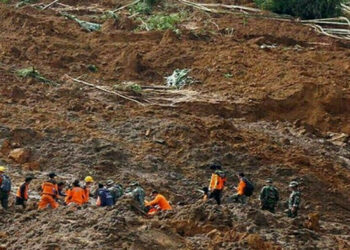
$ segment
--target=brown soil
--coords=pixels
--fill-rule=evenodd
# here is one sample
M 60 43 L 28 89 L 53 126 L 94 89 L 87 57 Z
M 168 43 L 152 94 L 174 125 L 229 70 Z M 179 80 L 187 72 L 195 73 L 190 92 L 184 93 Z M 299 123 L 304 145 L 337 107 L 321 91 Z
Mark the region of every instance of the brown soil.
M 350 125 L 350 57 L 349 44 L 317 34 L 309 27 L 296 23 L 226 14 L 209 15 L 184 7 L 189 13 L 188 19 L 180 25 L 181 36 L 169 31 L 133 31 L 138 24 L 137 20 L 128 18 L 126 10 L 117 21 L 110 19 L 103 22 L 101 31 L 89 33 L 82 30 L 77 23 L 66 19 L 51 9 L 41 11 L 29 6 L 16 9 L 12 4 L 0 4 L 0 161 L 7 165 L 16 189 L 26 173 L 34 173 L 37 177 L 32 186 L 32 197 L 28 211 L 22 212 L 12 208 L 0 218 L 0 248 L 15 249 L 90 249 L 98 247 L 105 249 L 250 249 L 350 249 L 350 146 L 349 141 Z M 171 200 L 175 210 L 151 219 L 136 215 L 122 199 L 114 209 L 99 209 L 93 206 L 80 209 L 62 207 L 55 211 L 37 212 L 34 205 L 38 197 L 37 189 L 47 173 L 54 170 L 67 182 L 90 174 L 99 182 L 112 178 L 126 186 L 130 181 L 139 181 L 148 193 L 153 189 L 157 189 Z M 169 75 L 177 68 L 191 68 L 191 76 L 199 82 L 180 90 L 145 90 L 140 94 L 124 93 L 147 105 L 143 106 L 71 81 L 65 74 L 99 85 L 111 87 L 124 81 L 132 81 L 143 86 L 164 85 L 164 77 Z M 299 218 L 293 220 L 286 218 L 281 204 L 275 216 L 258 209 L 257 193 L 269 176 L 274 179 L 284 202 L 288 197 L 287 182 L 296 179 L 302 183 L 302 206 Z M 207 184 L 210 173 L 207 165 L 215 161 L 221 162 L 227 172 L 229 184 L 222 207 L 200 203 L 201 195 L 196 190 Z M 237 182 L 234 174 L 242 170 L 255 182 L 257 191 L 246 206 L 230 204 L 227 200 Z M 55 87 L 33 79 L 22 79 L 14 74 L 15 70 L 33 66 L 47 78 L 61 84 Z M 127 3 L 110 1 L 63 1 L 62 3 L 81 7 L 86 6 L 107 10 Z M 14 148 L 22 148 L 31 153 L 26 163 L 18 164 L 7 156 Z M 315 213 L 320 217 L 320 230 L 310 230 L 306 222 L 309 214 Z M 86 12 L 71 12 L 80 18 L 92 21 L 97 20 Z M 94 73 L 88 70 L 88 65 L 95 65 L 99 71 Z M 278 46 L 270 49 L 261 49 L 264 44 Z M 176 10 L 184 6 L 173 5 L 167 9 Z M 166 7 L 158 6 L 156 10 L 161 11 Z M 248 1 L 237 1 L 240 5 Z

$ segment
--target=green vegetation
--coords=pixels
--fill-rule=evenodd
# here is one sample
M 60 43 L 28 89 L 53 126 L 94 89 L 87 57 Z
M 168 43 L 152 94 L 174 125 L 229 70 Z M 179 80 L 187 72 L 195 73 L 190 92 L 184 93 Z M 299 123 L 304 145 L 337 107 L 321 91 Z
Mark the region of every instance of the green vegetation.
M 94 65 L 91 64 L 87 66 L 87 69 L 92 72 L 95 73 L 98 71 L 98 68 Z
M 8 4 L 10 1 L 11 0 L 0 0 L 0 3 Z
M 26 68 L 20 69 L 16 71 L 16 75 L 23 78 L 33 78 L 41 82 L 52 85 L 57 85 L 56 83 L 42 76 L 39 72 L 40 71 L 35 70 L 34 67 L 28 67 L 30 68 Z
M 20 1 L 16 4 L 16 8 L 18 8 L 24 6 L 28 4 L 32 4 L 38 2 L 38 0 L 22 0 L 24 1 Z M 0 0 L 3 1 L 7 1 L 5 0 Z
M 172 87 L 179 89 L 181 89 L 183 86 L 191 84 L 195 81 L 190 77 L 188 75 L 190 71 L 189 69 L 175 69 L 171 76 L 166 77 L 166 82 L 167 86 Z
M 142 30 L 148 30 L 146 31 L 153 30 L 165 30 L 169 29 L 174 31 L 174 32 L 178 33 L 179 31 L 176 26 L 182 20 L 182 16 L 178 13 L 173 13 L 175 14 L 165 15 L 161 14 L 153 15 L 146 19 L 146 20 L 139 18 L 139 20 L 142 24 L 138 27 Z
M 142 90 L 142 87 L 138 84 L 130 82 L 125 82 L 127 83 L 117 84 L 112 87 L 116 90 L 124 91 L 128 91 L 133 93 L 136 94 L 141 94 Z
M 225 73 L 223 76 L 227 79 L 231 78 L 234 76 L 230 73 Z
M 341 8 L 340 4 L 344 1 L 342 0 L 254 0 L 255 3 L 261 8 L 275 12 L 281 14 L 286 14 L 299 17 L 306 19 L 310 19 L 325 18 L 330 17 L 339 16 L 341 12 Z
M 153 6 L 154 6 L 157 1 L 155 0 L 143 0 L 139 2 L 131 7 L 130 6 L 130 11 L 133 13 L 147 14 L 151 14 Z

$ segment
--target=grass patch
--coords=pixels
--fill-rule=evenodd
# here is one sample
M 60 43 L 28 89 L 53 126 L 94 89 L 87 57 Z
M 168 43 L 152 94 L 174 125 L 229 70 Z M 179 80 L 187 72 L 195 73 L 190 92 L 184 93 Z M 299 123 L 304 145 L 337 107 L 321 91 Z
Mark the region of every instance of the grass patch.
M 54 86 L 58 85 L 58 84 L 42 76 L 39 72 L 40 71 L 35 70 L 34 67 L 28 67 L 30 68 L 26 68 L 20 69 L 15 72 L 17 76 L 24 78 L 33 78 L 39 81 L 50 85 L 54 85 Z
M 177 28 L 177 24 L 181 22 L 183 18 L 179 13 L 176 13 L 168 15 L 161 14 L 153 15 L 146 19 L 139 18 L 138 20 L 142 23 L 139 27 L 140 30 L 148 30 L 146 31 L 155 30 L 167 30 L 169 29 L 175 31 L 173 32 L 179 33 L 179 31 Z

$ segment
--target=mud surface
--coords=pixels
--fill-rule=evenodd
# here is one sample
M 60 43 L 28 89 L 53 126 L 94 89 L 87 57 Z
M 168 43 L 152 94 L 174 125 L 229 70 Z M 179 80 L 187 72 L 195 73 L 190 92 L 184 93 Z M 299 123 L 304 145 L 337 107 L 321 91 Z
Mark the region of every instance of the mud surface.
M 29 207 L 25 212 L 13 207 L 7 212 L 0 210 L 0 249 L 164 249 L 350 249 L 350 243 L 350 112 L 350 57 L 349 44 L 317 34 L 310 27 L 295 23 L 229 14 L 209 15 L 172 2 L 157 6 L 156 11 L 168 12 L 187 11 L 187 18 L 179 26 L 181 36 L 169 31 L 137 31 L 138 18 L 128 18 L 128 11 L 122 11 L 117 21 L 112 19 L 102 20 L 96 17 L 105 11 L 128 3 L 109 1 L 67 1 L 60 2 L 76 8 L 69 12 L 82 19 L 102 23 L 101 31 L 88 33 L 82 30 L 78 24 L 61 16 L 57 11 L 58 5 L 43 11 L 30 6 L 15 8 L 15 1 L 0 6 L 0 161 L 8 166 L 14 184 L 13 195 L 25 174 L 32 173 L 38 177 L 31 186 Z M 138 180 L 148 193 L 155 188 L 171 200 L 174 210 L 152 218 L 147 218 L 130 209 L 129 203 L 123 199 L 112 209 L 102 209 L 92 205 L 81 208 L 61 207 L 55 211 L 37 212 L 35 203 L 39 197 L 38 189 L 48 171 L 56 171 L 61 179 L 68 182 L 91 175 L 100 182 L 111 178 L 126 186 L 132 181 Z M 164 77 L 169 75 L 177 68 L 191 68 L 191 75 L 197 82 L 180 90 L 144 90 L 140 93 L 120 92 L 141 102 L 144 106 L 72 81 L 67 75 L 101 86 L 112 87 L 125 81 L 133 82 L 145 86 L 164 86 Z M 292 179 L 302 182 L 302 205 L 299 218 L 293 220 L 285 217 L 282 201 L 275 215 L 258 210 L 258 192 L 268 177 L 273 178 L 284 202 L 289 196 L 287 185 Z M 224 195 L 224 205 L 219 207 L 210 202 L 203 204 L 198 189 L 206 185 L 210 176 L 208 164 L 220 161 L 228 175 L 228 187 Z M 243 170 L 256 185 L 256 192 L 246 206 L 228 203 L 228 197 L 234 193 L 233 186 L 237 184 L 235 174 Z M 55 86 L 16 76 L 15 71 L 32 66 L 47 78 L 59 84 Z M 320 230 L 311 230 L 304 225 L 308 215 L 315 213 L 320 216 Z M 10 153 L 19 148 L 28 154 L 16 162 Z M 90 72 L 88 65 L 96 65 L 98 72 Z M 235 1 L 240 4 L 252 5 L 246 1 Z M 262 45 L 276 45 L 265 50 Z

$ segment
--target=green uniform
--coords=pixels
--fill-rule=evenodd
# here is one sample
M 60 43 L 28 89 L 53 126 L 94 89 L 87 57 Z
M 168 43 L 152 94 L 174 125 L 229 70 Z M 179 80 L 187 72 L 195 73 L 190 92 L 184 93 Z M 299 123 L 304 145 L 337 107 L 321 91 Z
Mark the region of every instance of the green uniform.
M 113 198 L 113 203 L 115 204 L 119 198 L 123 195 L 123 189 L 121 185 L 117 184 L 118 185 L 113 185 L 113 186 L 108 188 L 108 190 L 111 194 Z
M 278 191 L 275 187 L 271 185 L 268 185 L 263 187 L 260 193 L 260 199 L 262 207 L 263 210 L 267 210 L 273 213 L 275 212 L 275 208 L 279 199 L 279 195 Z
M 301 200 L 301 193 L 298 191 L 293 191 L 290 196 L 288 202 L 288 217 L 295 218 L 297 215 Z M 294 211 L 291 209 L 294 208 Z
M 145 204 L 144 206 L 145 200 L 145 193 L 143 188 L 139 186 L 137 187 L 131 192 L 132 196 L 136 202 L 137 202 L 140 207 L 140 209 L 145 210 Z

